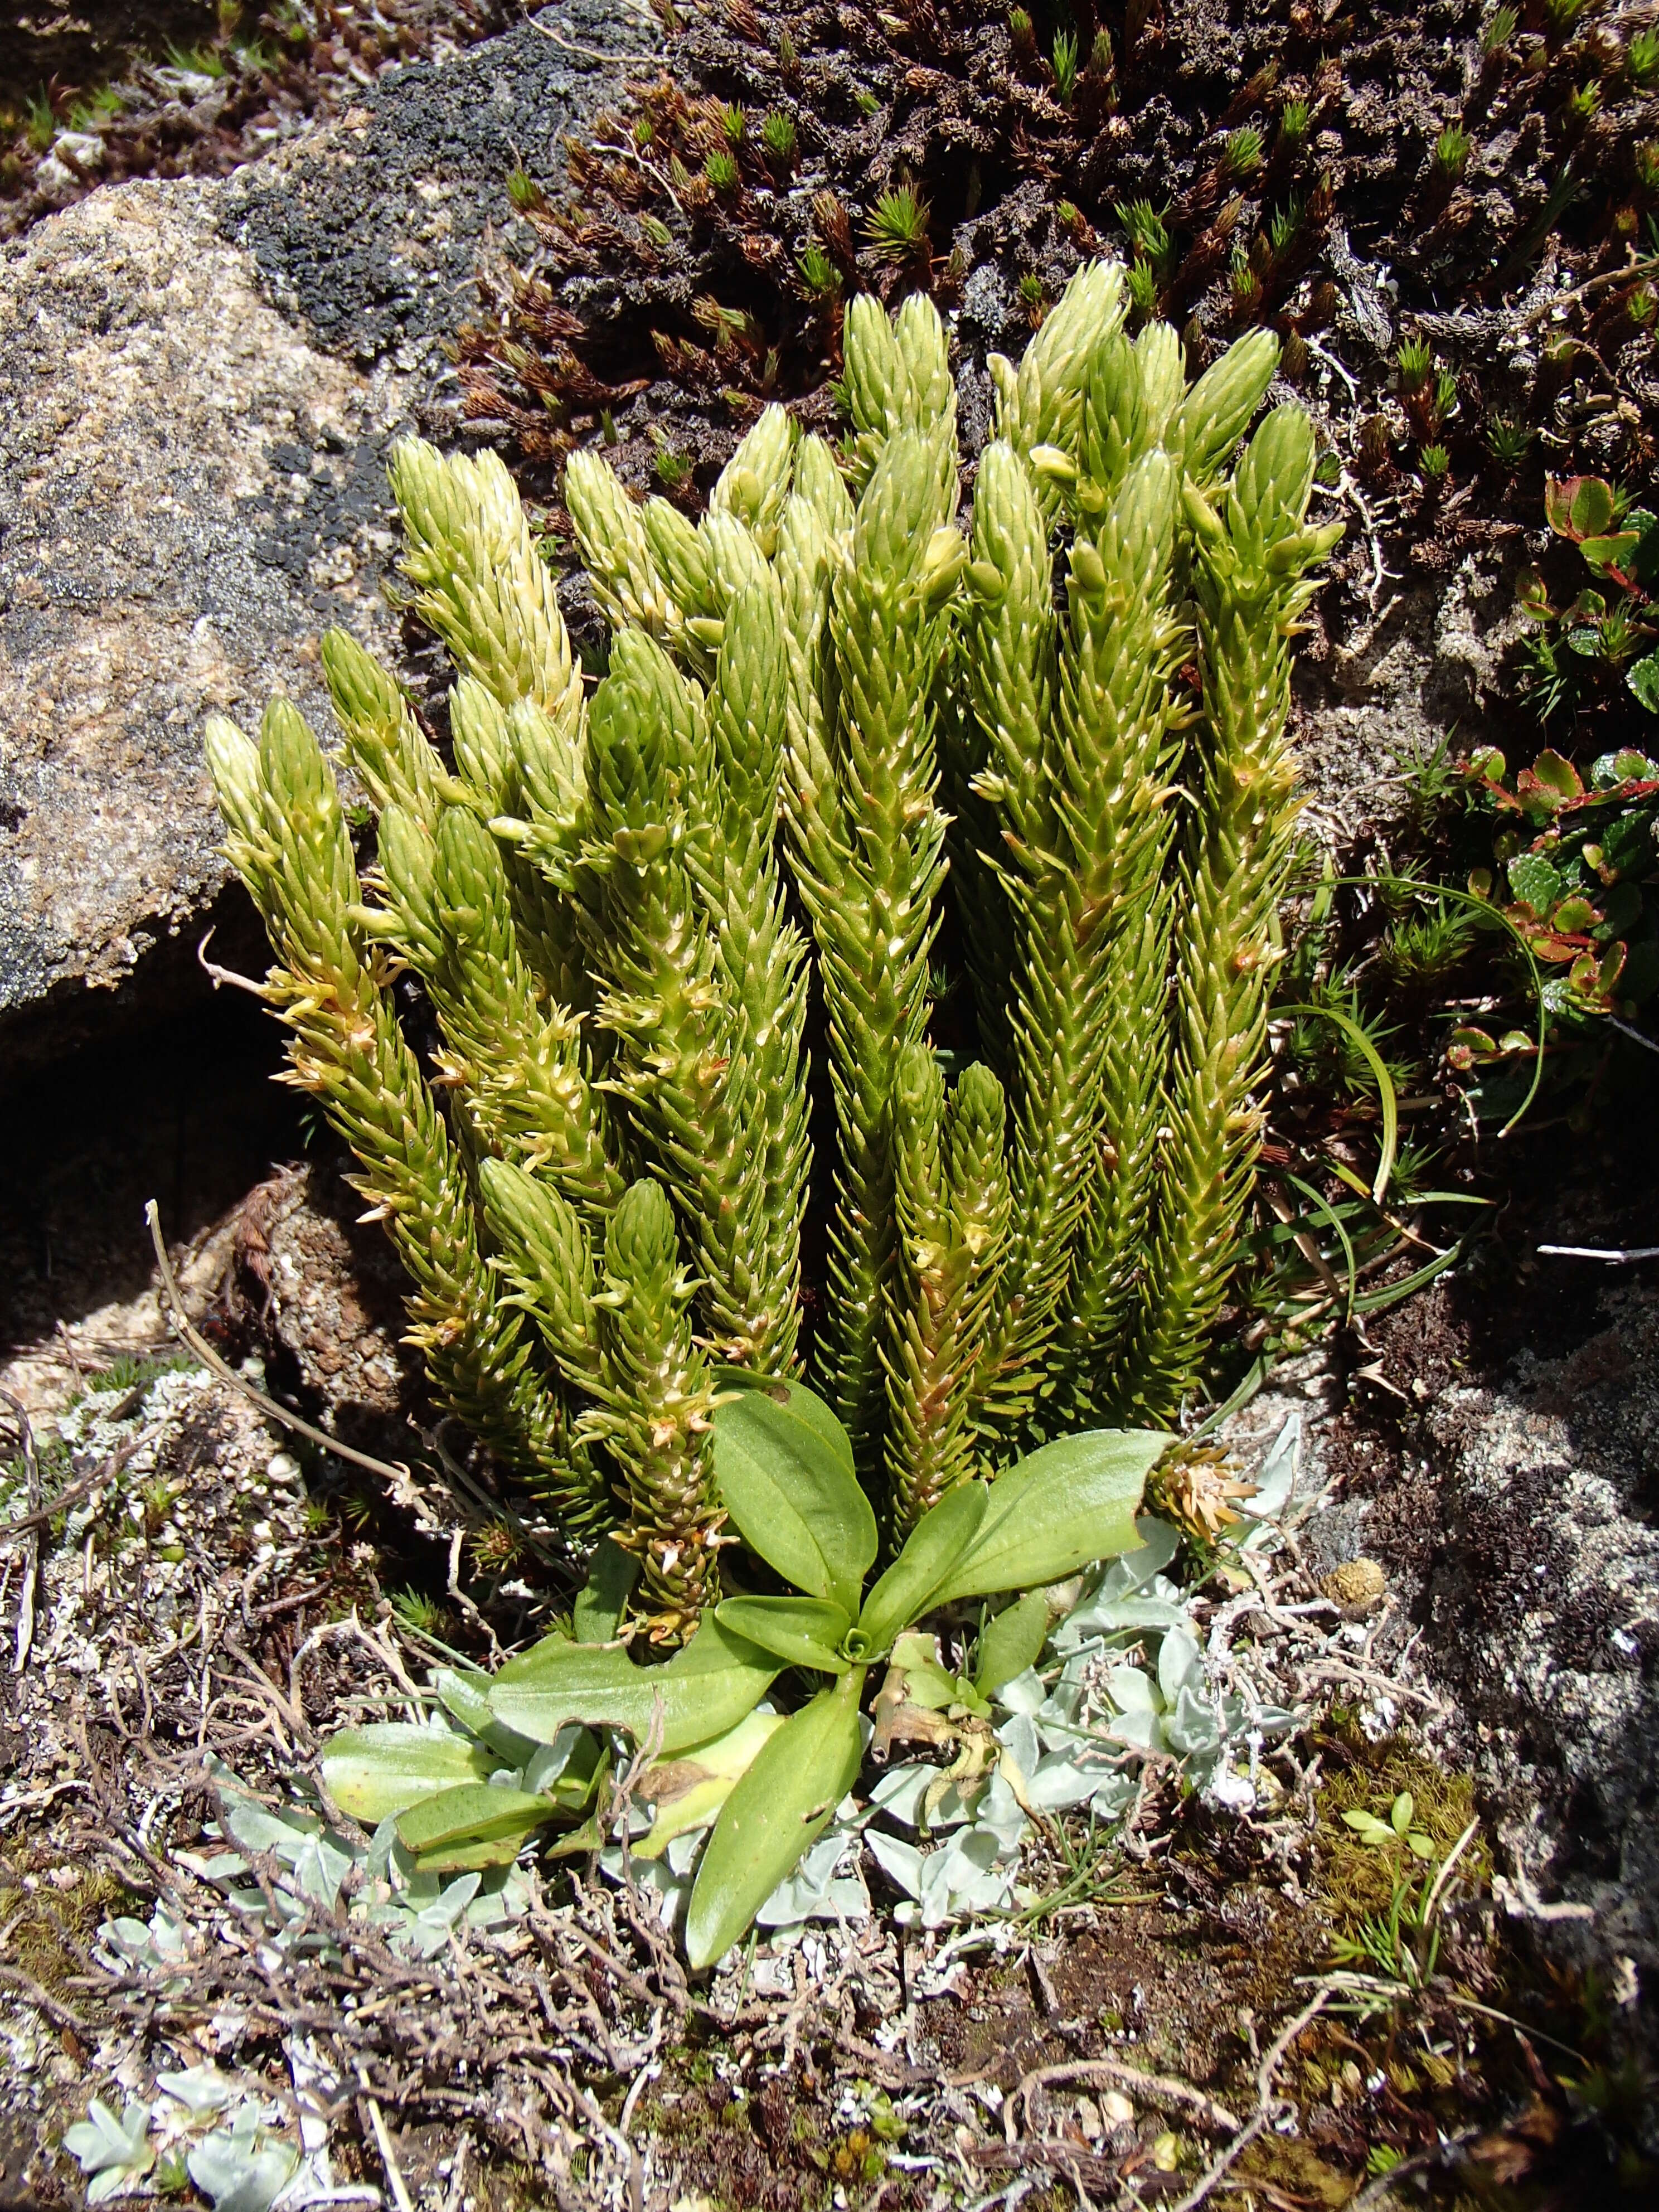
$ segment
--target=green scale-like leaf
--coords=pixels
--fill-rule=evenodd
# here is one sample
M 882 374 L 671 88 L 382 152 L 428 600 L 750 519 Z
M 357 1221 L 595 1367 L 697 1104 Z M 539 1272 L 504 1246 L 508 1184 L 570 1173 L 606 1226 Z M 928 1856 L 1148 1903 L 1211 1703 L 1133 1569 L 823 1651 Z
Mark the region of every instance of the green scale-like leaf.
M 600 1337 L 603 1379 L 593 1386 L 601 1405 L 585 1417 L 585 1430 L 605 1439 L 622 1470 L 628 1510 L 627 1524 L 614 1539 L 641 1562 L 641 1591 L 656 1640 L 680 1642 L 692 1634 L 705 1607 L 718 1601 L 720 1514 L 715 1486 L 711 1431 L 714 1395 L 707 1357 L 693 1340 L 689 1317 L 691 1283 L 680 1267 L 672 1206 L 661 1186 L 643 1179 L 629 1187 L 607 1226 L 604 1253 Z
M 726 1355 L 771 1372 L 790 1364 L 799 1329 L 799 1225 L 808 1158 L 799 1062 L 805 991 L 797 936 L 784 925 L 775 884 L 758 853 L 770 842 L 757 830 L 745 864 L 718 828 L 723 774 L 699 694 L 641 632 L 623 631 L 613 644 L 611 672 L 595 694 L 588 717 L 592 839 L 584 863 L 596 886 L 596 953 L 607 975 L 598 1017 L 622 1046 L 608 1080 L 626 1100 L 654 1166 L 668 1183 L 705 1285 L 701 1297 L 710 1333 Z M 722 718 L 752 699 L 760 679 L 734 673 Z M 769 653 L 777 670 L 766 709 L 781 720 L 783 675 L 775 631 Z
M 471 1194 L 459 1158 L 380 981 L 374 951 L 356 921 L 362 896 L 332 774 L 301 719 L 285 701 L 268 708 L 258 747 L 222 719 L 209 724 L 208 753 L 234 863 L 258 904 L 283 965 L 273 970 L 265 991 L 292 1030 L 292 1080 L 317 1097 L 360 1164 L 358 1187 L 385 1220 L 413 1283 L 410 1339 L 422 1352 L 435 1389 L 464 1423 L 550 1493 L 575 1528 L 602 1510 L 599 1480 L 573 1437 L 563 1400 L 535 1376 L 521 1318 L 504 1304 L 478 1250 Z
M 1185 638 L 1167 606 L 1175 540 L 1176 470 L 1157 448 L 1135 461 L 1089 533 L 1081 522 L 1070 560 L 1068 616 L 1059 659 L 1058 709 L 1037 756 L 1012 721 L 986 729 L 992 758 L 977 787 L 999 811 L 1006 856 L 1000 867 L 1014 921 L 1014 1127 L 1011 1238 L 981 1385 L 988 1419 L 1006 1424 L 1028 1412 L 1042 1390 L 1097 1167 L 1110 1139 L 1112 1104 L 1105 1088 L 1106 1065 L 1124 1012 L 1112 1000 L 1119 936 L 1139 927 L 1167 847 L 1167 797 L 1177 714 L 1170 683 Z M 1007 627 L 994 604 L 975 622 L 975 643 L 993 664 L 982 689 L 1006 694 L 994 671 Z M 1024 518 L 1021 538 L 1030 538 L 1036 503 L 1011 453 L 1000 465 L 1006 506 Z M 994 538 L 988 530 L 980 557 L 994 568 Z M 1129 349 L 1121 346 L 1116 367 L 1131 374 Z
M 792 805 L 799 880 L 820 957 L 840 1144 L 831 1237 L 830 1316 L 819 1355 L 863 1466 L 873 1466 L 881 1418 L 881 1325 L 896 1249 L 892 1094 L 902 1051 L 921 1035 L 927 1011 L 927 955 L 938 927 L 937 896 L 945 873 L 933 732 L 933 690 L 945 643 L 944 608 L 960 562 L 960 542 L 947 525 L 954 503 L 954 449 L 904 429 L 887 439 L 857 509 L 849 555 L 835 575 L 830 623 L 835 702 L 818 759 L 796 761 L 808 780 Z
M 623 1180 L 611 1159 L 614 1141 L 581 1051 L 578 1025 L 557 1007 L 547 1008 L 520 949 L 504 866 L 494 838 L 466 806 L 444 807 L 434 834 L 398 806 L 390 806 L 380 818 L 380 866 L 392 910 L 375 927 L 392 939 L 427 983 L 443 1024 L 447 1050 L 441 1071 L 459 1097 L 479 1146 L 545 1175 L 568 1198 L 599 1222 L 619 1197 Z
M 950 1490 L 975 1472 L 976 1441 L 969 1419 L 989 1317 L 1004 1262 L 1008 1232 L 1009 1191 L 1003 1155 L 1005 1100 L 991 1071 L 978 1064 L 966 1068 L 947 1104 L 941 1073 L 932 1049 L 919 1042 L 908 1047 L 901 1060 L 894 1103 L 899 1254 L 890 1292 L 890 1344 L 885 1353 L 890 1418 L 887 1439 L 888 1486 L 896 1533 L 900 1538 Z
M 1171 1133 L 1159 1174 L 1157 1220 L 1136 1322 L 1115 1384 L 1115 1402 L 1123 1411 L 1167 1419 L 1195 1378 L 1199 1359 L 1229 1282 L 1261 1125 L 1251 1093 L 1259 1076 L 1277 909 L 1289 864 L 1297 801 L 1295 763 L 1284 737 L 1290 702 L 1290 634 L 1315 587 L 1305 574 L 1333 545 L 1340 526 L 1305 527 L 1314 460 L 1312 432 L 1302 409 L 1289 404 L 1270 416 L 1249 443 L 1218 517 L 1201 510 L 1194 574 L 1207 746 L 1200 830 L 1176 896 L 1182 920 L 1175 1058 L 1163 1111 Z

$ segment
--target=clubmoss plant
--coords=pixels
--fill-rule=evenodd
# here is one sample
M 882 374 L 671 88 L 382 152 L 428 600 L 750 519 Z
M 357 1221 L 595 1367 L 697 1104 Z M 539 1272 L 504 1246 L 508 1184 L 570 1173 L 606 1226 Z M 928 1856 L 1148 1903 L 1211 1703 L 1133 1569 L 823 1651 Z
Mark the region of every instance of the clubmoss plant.
M 1482 26 L 1480 39 L 1480 52 L 1484 58 L 1501 58 L 1505 52 L 1518 27 L 1519 16 L 1516 9 L 1504 5 L 1495 10 Z
M 1103 119 L 1117 108 L 1118 100 L 1115 65 L 1110 33 L 1103 24 L 1096 29 L 1076 90 L 1074 104 L 1080 126 L 1091 131 L 1097 130 Z
M 545 562 L 501 465 L 401 446 L 392 465 L 416 607 L 455 661 L 445 755 L 389 673 L 337 634 L 323 648 L 348 761 L 378 813 L 377 864 L 361 881 L 332 769 L 291 707 L 273 702 L 258 744 L 216 720 L 207 744 L 234 859 L 264 915 L 279 963 L 263 988 L 293 1030 L 293 1077 L 323 1103 L 414 1278 L 413 1329 L 439 1395 L 505 1463 L 545 1494 L 577 1542 L 607 1527 L 640 1567 L 635 1618 L 652 1638 L 684 1643 L 719 1598 L 722 1509 L 707 1438 L 732 1375 L 781 1384 L 811 1360 L 890 1549 L 1036 1438 L 1122 1412 L 1156 1428 L 1197 1383 L 1250 1194 L 1267 994 L 1297 799 L 1285 728 L 1292 637 L 1336 531 L 1308 524 L 1314 440 L 1299 406 L 1279 407 L 1238 451 L 1275 368 L 1277 340 L 1252 331 L 1189 386 L 1175 331 L 1152 319 L 1130 341 L 1121 271 L 1093 263 L 1054 302 L 1020 364 L 994 359 L 996 419 L 964 521 L 947 337 L 930 301 L 851 301 L 842 337 L 849 436 L 840 456 L 775 406 L 760 414 L 695 524 L 666 498 L 635 501 L 595 451 L 573 456 L 563 489 L 591 587 L 612 630 L 605 675 L 586 692 Z M 950 874 L 983 1062 L 946 1061 L 928 1036 Z M 808 976 L 823 1003 L 829 1161 L 821 1274 L 802 1281 L 811 1169 Z M 391 984 L 413 975 L 437 1024 L 429 1074 L 404 1036 Z M 822 221 L 825 270 L 852 264 L 845 217 Z M 1150 209 L 1136 216 L 1153 251 L 1168 243 Z M 927 230 L 914 194 L 895 234 Z
M 950 1491 L 976 1471 L 978 1458 L 972 1426 L 973 1387 L 1006 1253 L 1010 1200 L 1004 1152 L 1005 1101 L 1001 1085 L 988 1067 L 970 1066 L 947 1099 L 936 1054 L 921 1042 L 908 1048 L 901 1060 L 894 1101 L 899 1250 L 890 1303 L 895 1323 L 886 1363 L 890 1420 L 887 1444 L 888 1484 L 896 1527 L 906 1533 Z
M 694 1341 L 690 1319 L 692 1279 L 681 1266 L 673 1212 L 660 1184 L 643 1179 L 630 1186 L 606 1226 L 600 1290 L 592 1302 L 599 1310 L 604 1377 L 586 1422 L 591 1433 L 606 1441 L 621 1468 L 628 1509 L 625 1523 L 613 1532 L 613 1540 L 640 1558 L 643 1600 L 653 1640 L 678 1644 L 694 1632 L 704 1607 L 719 1595 L 718 1547 L 722 1520 L 714 1476 L 711 1428 L 715 1386 L 708 1356 Z

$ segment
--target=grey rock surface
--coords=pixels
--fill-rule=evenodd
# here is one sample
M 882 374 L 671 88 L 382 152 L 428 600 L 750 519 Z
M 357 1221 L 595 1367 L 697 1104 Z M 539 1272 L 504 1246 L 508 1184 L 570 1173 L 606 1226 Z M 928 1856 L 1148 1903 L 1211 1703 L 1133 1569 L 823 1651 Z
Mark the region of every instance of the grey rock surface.
M 622 0 L 562 0 L 513 30 L 459 54 L 396 71 L 325 131 L 305 136 L 228 180 L 220 216 L 226 234 L 249 250 L 271 299 L 305 325 L 318 343 L 365 364 L 389 355 L 406 368 L 441 362 L 441 346 L 469 307 L 479 251 L 504 214 L 503 179 L 519 164 L 543 179 L 563 173 L 563 141 L 574 121 L 616 86 L 634 57 L 649 54 L 661 41 L 649 9 Z
M 1493 1787 L 1504 1810 L 1499 1832 L 1523 1891 L 1591 1908 L 1598 1945 L 1634 1958 L 1647 1978 L 1659 1967 L 1659 1538 L 1652 1516 L 1659 1489 L 1659 1313 L 1650 1295 L 1632 1288 L 1607 1300 L 1607 1327 L 1559 1359 L 1522 1352 L 1495 1387 L 1454 1387 L 1437 1400 L 1429 1419 L 1439 1465 L 1440 1547 L 1425 1577 L 1422 1611 L 1438 1675 L 1456 1694 L 1476 1771 Z
M 284 689 L 308 712 L 324 703 L 315 640 L 331 621 L 384 642 L 390 623 L 377 588 L 392 546 L 381 457 L 407 406 L 396 377 L 370 378 L 319 353 L 258 295 L 249 258 L 219 237 L 213 185 L 136 183 L 94 196 L 36 228 L 0 263 L 0 1013 L 12 1068 L 78 1038 L 110 1008 L 88 1005 L 88 992 L 133 991 L 137 969 L 209 908 L 223 879 L 200 727 L 213 708 L 252 719 L 270 691 Z
M 1503 656 L 1526 626 L 1516 608 L 1515 574 L 1521 556 L 1484 549 L 1468 553 L 1448 573 L 1397 580 L 1389 575 L 1319 605 L 1295 676 L 1294 731 L 1310 802 L 1309 825 L 1336 851 L 1350 845 L 1359 822 L 1388 820 L 1400 810 L 1388 780 L 1403 763 L 1425 757 L 1450 736 L 1452 750 L 1461 752 L 1486 742 L 1513 749 L 1516 738 L 1499 708 L 1510 684 L 1502 668 Z M 1358 534 L 1358 517 L 1340 508 L 1352 536 Z
M 1509 1910 L 1535 1923 L 1551 1945 L 1593 1960 L 1605 1976 L 1626 1956 L 1650 1984 L 1659 1966 L 1659 1298 L 1651 1286 L 1587 1263 L 1537 1262 L 1521 1246 L 1502 1274 L 1437 1285 L 1401 1311 L 1378 1340 L 1391 1406 L 1388 1410 L 1328 1371 L 1308 1437 L 1308 1480 L 1329 1491 L 1304 1540 L 1318 1571 L 1363 1556 L 1386 1569 L 1390 1610 L 1376 1639 L 1383 1671 L 1400 1660 L 1425 1695 L 1413 1712 L 1449 1766 L 1474 1772 L 1499 1845 Z M 1478 1320 L 1493 1297 L 1510 1348 L 1482 1348 Z M 1605 1212 L 1590 1241 L 1606 1244 Z
M 554 164 L 560 136 L 618 73 L 605 56 L 638 49 L 656 34 L 613 0 L 573 0 L 484 47 L 392 73 L 343 117 L 228 181 L 139 182 L 98 192 L 0 251 L 0 1080 L 56 1057 L 118 1022 L 171 1012 L 206 988 L 191 956 L 226 878 L 200 744 L 203 719 L 216 708 L 252 725 L 268 695 L 283 690 L 309 714 L 325 708 L 316 641 L 335 622 L 384 648 L 395 626 L 380 590 L 395 546 L 384 458 L 398 431 L 442 414 L 443 337 L 464 314 L 477 251 L 516 149 Z M 255 955 L 241 902 L 224 902 Z

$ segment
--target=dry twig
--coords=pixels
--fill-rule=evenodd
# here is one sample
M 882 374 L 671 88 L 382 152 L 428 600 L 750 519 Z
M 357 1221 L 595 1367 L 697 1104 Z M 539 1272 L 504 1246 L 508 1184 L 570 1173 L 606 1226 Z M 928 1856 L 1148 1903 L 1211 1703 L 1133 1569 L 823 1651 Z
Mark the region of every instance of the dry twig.
M 1148 2074 L 1115 2059 L 1100 2057 L 1038 2069 L 1024 2075 L 1006 2100 L 1003 2116 L 1006 2142 L 1012 2146 L 1016 2142 L 1015 2118 L 1017 2104 L 1025 2100 L 1029 2121 L 1032 2093 L 1066 2082 L 1103 2081 L 1134 2092 L 1150 2101 L 1176 2105 L 1211 2130 L 1235 2133 L 1244 2124 L 1225 2107 L 1190 2085 L 1170 2076 Z
M 1256 2077 L 1258 2102 L 1256 2112 L 1174 2208 L 1171 2212 L 1195 2212 L 1195 2208 L 1203 2203 L 1246 2148 L 1262 2133 L 1288 2101 L 1279 2098 L 1273 2089 L 1273 2075 L 1292 2044 L 1328 2002 L 1331 1991 L 1322 1985 L 1302 2011 L 1281 2031 L 1264 2058 Z

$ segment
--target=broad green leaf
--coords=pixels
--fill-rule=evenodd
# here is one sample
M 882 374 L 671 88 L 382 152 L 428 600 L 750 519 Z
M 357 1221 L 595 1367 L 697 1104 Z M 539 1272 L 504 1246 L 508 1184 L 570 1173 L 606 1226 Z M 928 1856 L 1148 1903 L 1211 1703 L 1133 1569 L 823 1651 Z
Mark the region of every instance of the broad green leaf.
M 1583 786 L 1573 764 L 1553 748 L 1547 748 L 1537 756 L 1532 766 L 1532 773 L 1538 783 L 1560 799 L 1574 799 L 1582 795 Z
M 890 1656 L 889 1674 L 880 1702 L 884 1706 L 895 1690 L 904 1705 L 926 1712 L 943 1712 L 966 1698 L 980 1703 L 971 1687 L 951 1674 L 940 1662 L 938 1638 L 931 1634 L 913 1632 L 896 1638 Z
M 805 1666 L 838 1674 L 845 1672 L 848 1663 L 839 1649 L 853 1622 L 844 1607 L 830 1600 L 782 1595 L 729 1598 L 718 1606 L 717 1617 L 723 1626 L 787 1663 Z
M 478 1668 L 441 1668 L 433 1669 L 429 1680 L 447 1712 L 464 1728 L 486 1743 L 497 1754 L 498 1763 L 514 1767 L 522 1765 L 536 1747 L 527 1740 L 505 1726 L 495 1717 L 487 1701 L 490 1678 Z
M 1624 569 L 1640 542 L 1639 532 L 1627 531 L 1584 539 L 1580 545 L 1581 554 L 1590 565 L 1598 568 L 1614 567 Z
M 623 1549 L 610 1535 L 601 1538 L 593 1553 L 587 1582 L 575 1600 L 572 1623 L 577 1642 L 587 1644 L 605 1644 L 615 1639 L 629 1596 L 639 1578 L 641 1569 L 637 1557 Z
M 486 1693 L 489 1678 L 480 1671 L 469 1668 L 464 1670 L 447 1667 L 434 1669 L 430 1678 L 432 1686 L 445 1708 L 462 1726 L 475 1733 L 492 1724 L 495 1718 L 489 1708 Z
M 528 1794 L 546 1799 L 562 1813 L 575 1813 L 586 1805 L 606 1760 L 601 1741 L 592 1731 L 572 1724 L 568 1729 L 561 1730 L 552 1744 L 533 1747 L 519 1775 L 517 1785 Z
M 1040 1590 L 1031 1590 L 988 1622 L 981 1637 L 974 1683 L 981 1696 L 988 1696 L 1036 1662 L 1048 1638 L 1048 1603 Z
M 544 1667 L 562 1663 L 563 1657 L 574 1650 L 592 1648 L 585 1645 L 578 1646 L 572 1638 L 561 1631 L 555 1631 L 513 1659 L 505 1662 L 489 1680 L 491 1686 L 503 1679 L 514 1679 L 537 1671 Z
M 489 1702 L 500 1720 L 537 1741 L 550 1742 L 568 1722 L 624 1729 L 641 1744 L 649 1739 L 659 1706 L 661 1729 L 656 1749 L 666 1754 L 722 1735 L 753 1710 L 779 1670 L 777 1660 L 722 1626 L 717 1619 L 706 1617 L 691 1640 L 664 1666 L 639 1668 L 623 1650 L 545 1643 L 501 1668 L 491 1687 Z
M 694 1970 L 711 1965 L 744 1936 L 761 1907 L 818 1837 L 857 1776 L 861 1755 L 859 1705 L 865 1671 L 859 1667 L 823 1692 L 771 1735 L 729 1796 L 702 1856 L 689 1908 L 686 1932 L 687 1956 Z
M 1341 1817 L 1346 1824 L 1358 1834 L 1369 1844 L 1390 1847 L 1397 1838 L 1391 1826 L 1368 1811 L 1352 1809 L 1344 1812 Z
M 1604 480 L 1589 475 L 1560 479 L 1546 478 L 1546 511 L 1548 522 L 1556 533 L 1574 542 L 1604 535 L 1613 520 L 1615 503 L 1612 489 Z
M 997 1479 L 991 1489 L 988 1510 L 973 1542 L 930 1599 L 935 1606 L 956 1599 L 1038 1587 L 1058 1580 L 1082 1566 L 1138 1548 L 1134 1516 L 1149 1471 L 1170 1443 L 1169 1436 L 1152 1431 L 1103 1430 L 1079 1433 L 1047 1444 Z
M 943 1712 L 961 1703 L 964 1686 L 936 1660 L 904 1668 L 904 1701 L 925 1711 Z
M 468 1783 L 483 1784 L 500 1762 L 487 1747 L 403 1723 L 381 1723 L 343 1731 L 326 1744 L 320 1760 L 324 1784 L 336 1805 L 370 1830 L 427 1797 Z
M 1626 672 L 1627 685 L 1642 706 L 1650 712 L 1659 712 L 1659 652 L 1655 652 L 1635 662 Z
M 1616 504 L 1612 488 L 1602 478 L 1587 476 L 1577 478 L 1572 486 L 1571 498 L 1571 516 L 1573 532 L 1582 543 L 1605 535 L 1614 517 Z
M 415 1805 L 398 1817 L 396 1828 L 401 1844 L 415 1856 L 422 1872 L 455 1873 L 511 1863 L 527 1836 L 554 1817 L 556 1809 L 547 1798 L 507 1788 L 473 1784 L 445 1790 Z
M 856 1624 L 865 1640 L 864 1656 L 874 1658 L 935 1601 L 933 1594 L 957 1566 L 975 1537 L 986 1515 L 989 1493 L 983 1484 L 970 1481 L 951 1491 L 916 1523 L 899 1555 L 872 1588 Z
M 1509 885 L 1513 896 L 1530 908 L 1541 919 L 1547 917 L 1563 890 L 1563 880 L 1559 871 L 1541 854 L 1525 853 L 1515 855 L 1508 864 Z
M 845 1431 L 829 1407 L 798 1383 L 779 1382 L 765 1389 L 748 1389 L 718 1403 L 714 1416 L 715 1476 L 731 1520 L 748 1547 L 798 1589 L 815 1597 L 836 1601 L 855 1615 L 878 1540 L 874 1513 L 854 1475 L 851 1447 Z
M 674 1837 L 710 1825 L 738 1780 L 771 1735 L 785 1724 L 781 1715 L 756 1711 L 725 1735 L 670 1760 L 653 1760 L 635 1784 L 635 1799 L 653 1810 L 653 1826 L 647 1834 L 631 1846 L 635 1856 L 659 1858 Z
M 592 1815 L 578 1827 L 561 1832 L 543 1848 L 543 1856 L 554 1859 L 596 1853 L 602 1850 L 609 1839 L 608 1822 L 603 1825 L 598 1814 Z

